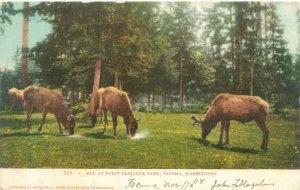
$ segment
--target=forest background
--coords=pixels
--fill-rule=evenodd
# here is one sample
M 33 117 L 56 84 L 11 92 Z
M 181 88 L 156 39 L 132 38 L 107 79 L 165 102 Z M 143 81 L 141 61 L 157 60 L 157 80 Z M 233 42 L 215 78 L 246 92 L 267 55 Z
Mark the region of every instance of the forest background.
M 14 68 L 0 68 L 0 109 L 4 110 L 7 106 L 7 90 L 12 87 L 21 88 L 34 84 L 61 90 L 72 107 L 73 112 L 83 111 L 86 103 L 90 101 L 93 84 L 95 63 L 101 60 L 101 76 L 100 87 L 114 86 L 128 92 L 135 109 L 140 111 L 171 112 L 205 112 L 211 100 L 219 93 L 224 92 L 260 96 L 270 102 L 272 111 L 279 113 L 286 108 L 297 108 L 299 104 L 299 77 L 300 55 L 299 51 L 291 53 L 283 34 L 287 31 L 277 10 L 279 5 L 271 2 L 229 2 L 209 3 L 209 6 L 200 6 L 204 3 L 176 2 L 163 3 L 157 2 L 137 2 L 115 3 L 100 2 L 92 3 L 68 2 L 47 2 L 31 3 L 24 7 L 22 2 L 11 3 L 3 2 L 0 9 L 0 23 L 1 35 L 5 34 L 7 28 L 15 15 L 21 15 L 29 20 L 39 18 L 50 25 L 50 32 L 43 40 L 35 44 L 32 48 L 26 47 L 16 48 L 13 58 Z M 297 36 L 300 32 L 300 23 L 299 8 L 294 16 L 298 22 L 294 23 L 299 28 Z M 38 30 L 40 28 L 29 28 L 28 30 Z M 300 38 L 296 39 L 300 48 Z M 24 66 L 23 58 L 27 60 Z

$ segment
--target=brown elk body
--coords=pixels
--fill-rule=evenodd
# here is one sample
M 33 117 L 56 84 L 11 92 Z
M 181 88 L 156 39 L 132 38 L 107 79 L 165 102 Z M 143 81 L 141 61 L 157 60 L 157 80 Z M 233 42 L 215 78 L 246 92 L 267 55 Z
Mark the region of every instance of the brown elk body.
M 33 108 L 37 108 L 43 114 L 41 122 L 38 129 L 40 133 L 46 118 L 47 112 L 55 115 L 59 128 L 60 133 L 62 133 L 61 123 L 69 132 L 69 134 L 74 135 L 75 122 L 74 117 L 69 111 L 67 103 L 64 100 L 62 93 L 56 90 L 52 90 L 36 86 L 29 86 L 24 89 L 24 99 L 27 117 L 27 123 L 28 131 L 30 132 L 32 131 L 31 122 L 31 117 Z
M 259 97 L 255 96 L 237 95 L 224 93 L 217 95 L 215 99 L 214 99 L 210 108 L 207 112 L 205 117 L 203 121 L 199 120 L 194 116 L 191 118 L 197 123 L 201 125 L 202 131 L 202 138 L 206 139 L 207 135 L 215 128 L 218 122 L 221 122 L 221 126 L 220 133 L 219 143 L 222 143 L 224 128 L 226 133 L 226 139 L 225 143 L 228 144 L 229 142 L 229 133 L 230 121 L 233 120 L 243 123 L 253 121 L 255 121 L 258 126 L 261 130 L 263 134 L 263 139 L 261 145 L 261 149 L 266 151 L 268 147 L 268 140 L 269 132 L 268 128 L 266 124 L 266 118 L 269 108 L 269 104 L 265 101 Z
M 19 103 L 23 108 L 24 104 L 24 98 L 23 94 L 24 90 L 20 90 L 15 88 L 12 88 L 8 90 L 9 103 L 9 107 L 10 111 L 11 111 L 15 103 Z
M 126 133 L 133 137 L 138 127 L 138 124 L 136 119 L 135 118 L 129 98 L 126 92 L 116 89 L 118 88 L 111 87 L 107 87 L 105 88 L 100 88 L 95 96 L 94 104 L 94 108 L 92 109 L 96 111 L 96 113 L 93 113 L 99 115 L 104 114 L 104 133 L 106 132 L 106 128 L 108 124 L 107 117 L 107 111 L 111 112 L 112 116 L 114 135 L 116 137 L 117 117 L 119 115 L 123 117 L 124 124 L 126 125 Z

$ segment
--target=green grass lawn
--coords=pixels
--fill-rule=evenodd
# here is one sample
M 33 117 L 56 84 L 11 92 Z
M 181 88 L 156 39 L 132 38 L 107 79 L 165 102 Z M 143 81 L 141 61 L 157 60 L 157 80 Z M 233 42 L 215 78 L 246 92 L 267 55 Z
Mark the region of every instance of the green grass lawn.
M 48 114 L 43 130 L 43 134 L 38 134 L 37 130 L 41 117 L 41 113 L 35 113 L 32 118 L 33 130 L 32 134 L 27 133 L 25 114 L 11 114 L 4 112 L 0 112 L 0 167 L 5 168 L 141 168 L 145 169 L 156 168 L 164 169 L 171 168 L 185 169 L 208 168 L 213 168 L 217 169 L 226 168 L 242 169 L 247 168 L 259 169 L 266 168 L 280 169 L 285 168 L 291 169 L 300 168 L 299 155 L 299 130 L 298 119 L 299 111 L 283 116 L 268 114 L 267 123 L 270 130 L 269 150 L 265 153 L 259 149 L 263 135 L 254 122 L 243 124 L 231 121 L 230 136 L 230 145 L 218 145 L 220 123 L 208 137 L 209 143 L 203 143 L 200 139 L 201 133 L 198 126 L 191 126 L 190 114 L 157 114 L 136 112 L 136 116 L 142 118 L 137 133 L 148 131 L 149 137 L 138 140 L 132 140 L 125 135 L 125 128 L 120 116 L 118 122 L 118 139 L 113 138 L 110 117 L 109 118 L 110 125 L 106 134 L 102 134 L 103 126 L 98 125 L 91 129 L 89 119 L 77 114 L 75 135 L 79 138 L 71 138 L 66 135 L 59 135 L 58 128 L 53 115 Z

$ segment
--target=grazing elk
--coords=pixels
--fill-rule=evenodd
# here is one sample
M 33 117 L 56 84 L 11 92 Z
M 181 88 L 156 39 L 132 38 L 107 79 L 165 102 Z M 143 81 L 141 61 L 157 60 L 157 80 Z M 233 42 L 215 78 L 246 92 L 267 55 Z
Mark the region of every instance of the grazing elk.
M 222 143 L 224 127 L 226 134 L 226 139 L 225 143 L 228 144 L 229 142 L 229 134 L 230 120 L 234 120 L 238 121 L 242 123 L 246 122 L 255 121 L 258 126 L 261 130 L 263 134 L 263 137 L 261 145 L 261 149 L 266 151 L 268 147 L 268 140 L 269 132 L 268 128 L 266 124 L 266 118 L 269 108 L 269 104 L 265 101 L 259 97 L 255 96 L 237 95 L 224 93 L 217 95 L 215 99 L 214 99 L 210 108 L 207 112 L 204 120 L 198 119 L 193 115 L 191 119 L 196 123 L 200 125 L 202 129 L 202 138 L 205 139 L 212 129 L 214 129 L 219 121 L 221 121 L 221 125 L 219 143 Z
M 27 117 L 27 122 L 28 132 L 32 133 L 31 121 L 31 117 L 33 108 L 37 108 L 43 114 L 41 122 L 37 131 L 41 132 L 44 123 L 46 118 L 47 112 L 55 115 L 59 128 L 60 133 L 63 134 L 61 126 L 61 123 L 67 131 L 68 130 L 69 134 L 72 135 L 74 134 L 75 122 L 74 116 L 70 113 L 67 104 L 64 100 L 62 93 L 56 90 L 52 90 L 36 86 L 29 86 L 24 89 L 24 98 Z
M 123 117 L 124 124 L 126 125 L 126 133 L 133 137 L 135 136 L 135 133 L 138 127 L 138 124 L 133 112 L 129 98 L 126 92 L 117 89 L 113 87 L 108 87 L 104 88 L 100 88 L 95 96 L 95 100 L 92 102 L 95 104 L 90 106 L 94 106 L 95 114 L 99 115 L 104 114 L 104 129 L 103 133 L 107 132 L 106 131 L 106 128 L 108 124 L 107 117 L 107 112 L 110 111 L 112 115 L 113 127 L 114 132 L 114 136 L 116 136 L 117 118 L 118 114 L 119 115 Z
M 19 90 L 15 88 L 12 88 L 8 90 L 9 106 L 9 110 L 12 111 L 12 109 L 15 104 L 15 103 L 19 103 L 23 108 L 24 106 L 24 100 L 23 91 L 25 90 Z

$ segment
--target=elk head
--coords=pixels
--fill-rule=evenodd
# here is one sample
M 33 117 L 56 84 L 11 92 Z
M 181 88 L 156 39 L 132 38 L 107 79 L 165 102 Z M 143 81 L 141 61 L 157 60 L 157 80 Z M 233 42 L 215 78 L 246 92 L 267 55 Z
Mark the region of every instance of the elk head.
M 74 134 L 75 124 L 75 119 L 74 115 L 70 114 L 67 116 L 66 124 L 65 125 L 65 129 L 67 129 L 70 135 L 73 135 Z
M 142 120 L 140 119 L 142 118 L 136 119 L 134 118 L 136 117 L 130 116 L 128 119 L 128 131 L 130 136 L 133 137 L 135 136 L 136 131 L 138 128 L 138 121 Z
M 207 136 L 211 131 L 213 127 L 214 126 L 215 126 L 214 124 L 201 119 L 196 117 L 195 115 L 191 115 L 193 116 L 189 119 L 191 119 L 195 122 L 191 125 L 197 124 L 201 127 L 202 131 L 202 139 L 204 139 L 205 140 Z

